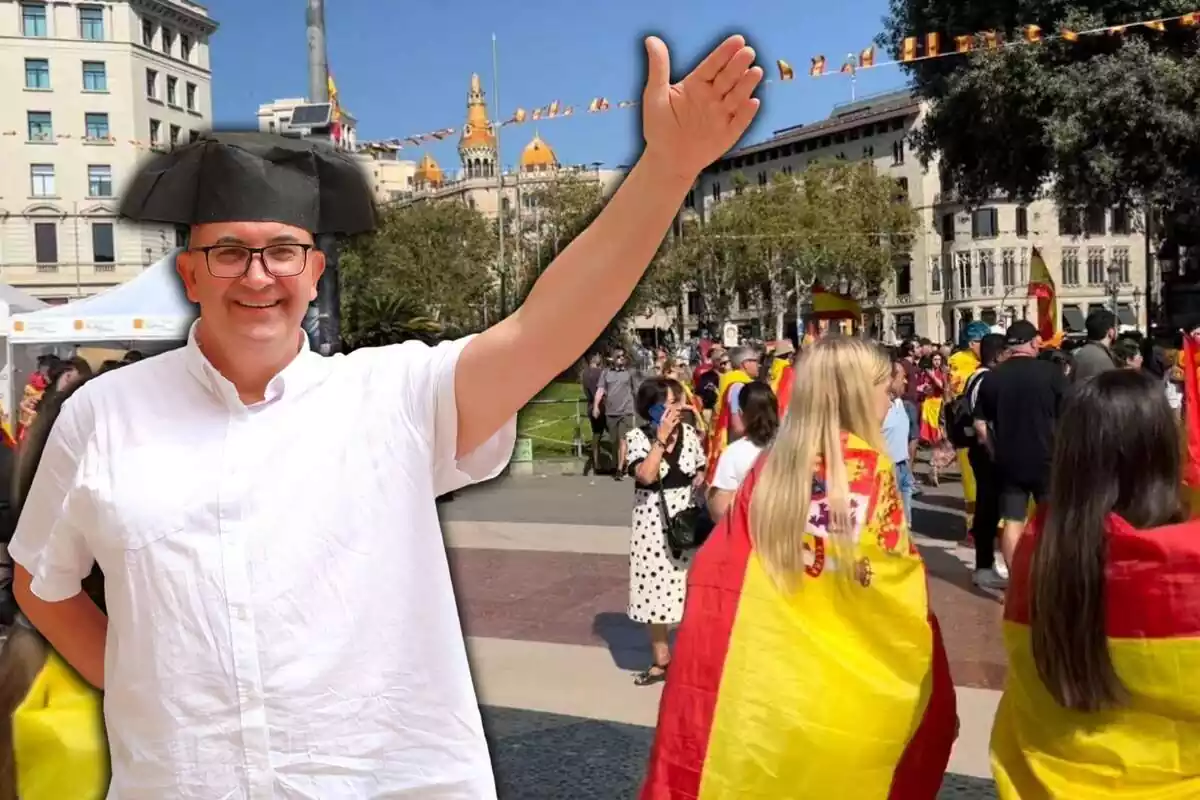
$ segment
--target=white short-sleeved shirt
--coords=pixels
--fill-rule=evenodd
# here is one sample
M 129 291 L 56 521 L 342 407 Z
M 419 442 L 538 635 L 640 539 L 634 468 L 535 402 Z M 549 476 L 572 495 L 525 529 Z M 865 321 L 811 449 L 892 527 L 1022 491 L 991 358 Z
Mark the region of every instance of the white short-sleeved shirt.
M 719 458 L 712 483 L 713 488 L 726 491 L 736 491 L 752 469 L 763 449 L 746 438 L 741 438 L 728 445 Z
M 105 573 L 108 615 L 105 714 L 113 764 L 110 798 L 155 800 L 185 798 L 494 798 L 496 793 L 435 506 L 435 496 L 500 473 L 515 442 L 515 419 L 472 455 L 456 462 L 455 365 L 467 339 L 431 347 L 413 342 L 324 359 L 306 349 L 269 385 L 266 401 L 248 409 L 198 350 L 193 333 L 187 346 L 91 380 L 66 403 L 51 435 L 10 548 L 11 557 L 33 574 L 32 592 L 51 603 L 76 595 L 94 559 Z

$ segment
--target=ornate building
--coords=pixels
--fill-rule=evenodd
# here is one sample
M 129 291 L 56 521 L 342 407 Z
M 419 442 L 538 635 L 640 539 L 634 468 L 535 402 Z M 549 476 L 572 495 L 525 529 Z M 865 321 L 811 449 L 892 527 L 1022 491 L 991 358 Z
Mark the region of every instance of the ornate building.
M 488 118 L 485 100 L 478 74 L 472 74 L 467 107 L 467 119 L 463 126 L 458 151 L 467 178 L 495 178 L 496 166 L 498 155 L 496 134 L 493 124 Z

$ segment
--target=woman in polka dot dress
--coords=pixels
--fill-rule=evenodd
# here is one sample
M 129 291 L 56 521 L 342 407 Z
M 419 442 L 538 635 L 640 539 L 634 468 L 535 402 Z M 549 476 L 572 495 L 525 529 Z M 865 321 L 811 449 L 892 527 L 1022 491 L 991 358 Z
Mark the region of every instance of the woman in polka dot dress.
M 705 456 L 700 434 L 693 426 L 680 422 L 684 393 L 675 381 L 650 378 L 639 389 L 636 402 L 638 415 L 649 423 L 630 431 L 625 438 L 630 474 L 636 479 L 630 545 L 630 596 L 627 614 L 633 621 L 648 624 L 654 660 L 652 665 L 635 678 L 637 685 L 649 685 L 663 681 L 670 661 L 668 638 L 669 626 L 678 624 L 683 616 L 687 575 L 692 552 L 673 552 L 668 545 L 659 493 L 661 485 L 668 512 L 673 516 L 688 507 L 696 504 L 697 490 L 704 482 Z

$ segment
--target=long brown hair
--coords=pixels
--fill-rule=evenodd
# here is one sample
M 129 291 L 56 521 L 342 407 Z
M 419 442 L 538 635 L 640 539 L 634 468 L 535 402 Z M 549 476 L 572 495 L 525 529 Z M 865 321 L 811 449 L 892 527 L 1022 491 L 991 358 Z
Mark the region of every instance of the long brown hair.
M 1090 712 L 1121 705 L 1127 692 L 1116 673 L 1108 648 L 1106 574 L 1110 514 L 1117 514 L 1135 528 L 1148 529 L 1184 520 L 1181 498 L 1181 451 L 1177 424 L 1160 384 L 1137 371 L 1111 370 L 1077 385 L 1064 405 L 1056 433 L 1047 510 L 1032 558 L 1030 604 L 1032 654 L 1040 677 L 1051 696 L 1066 709 Z
M 45 665 L 50 646 L 38 632 L 20 620 L 12 628 L 0 651 L 0 800 L 17 800 L 17 781 L 14 749 L 13 714 L 27 696 L 34 681 Z M 90 378 L 90 374 L 82 374 L 80 382 L 66 389 L 48 388 L 39 404 L 37 414 L 17 452 L 13 478 L 12 504 L 17 515 L 21 511 L 52 428 L 64 404 L 74 392 Z M 93 566 L 92 574 L 84 581 L 84 589 L 103 607 L 103 577 L 98 568 Z

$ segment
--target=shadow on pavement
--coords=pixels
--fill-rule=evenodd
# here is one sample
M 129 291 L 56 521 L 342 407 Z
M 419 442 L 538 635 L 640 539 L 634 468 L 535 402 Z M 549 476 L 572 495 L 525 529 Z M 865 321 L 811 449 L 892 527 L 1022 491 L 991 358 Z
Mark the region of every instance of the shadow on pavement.
M 592 632 L 606 643 L 616 667 L 622 670 L 637 672 L 645 669 L 650 665 L 652 658 L 647 627 L 630 619 L 626 614 L 617 612 L 600 612 L 594 618 Z

